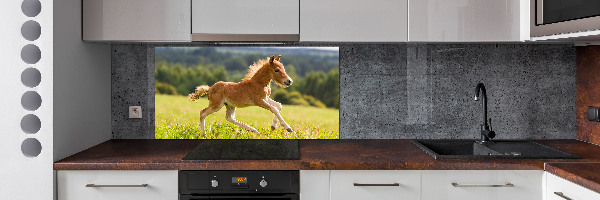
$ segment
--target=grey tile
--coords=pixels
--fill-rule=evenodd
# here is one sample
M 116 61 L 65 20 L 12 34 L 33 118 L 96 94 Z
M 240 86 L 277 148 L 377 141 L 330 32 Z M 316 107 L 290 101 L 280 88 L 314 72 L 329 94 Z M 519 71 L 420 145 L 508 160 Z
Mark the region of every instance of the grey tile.
M 365 75 L 402 75 L 406 73 L 406 44 L 352 44 L 350 45 L 344 45 L 340 46 L 340 74 Z

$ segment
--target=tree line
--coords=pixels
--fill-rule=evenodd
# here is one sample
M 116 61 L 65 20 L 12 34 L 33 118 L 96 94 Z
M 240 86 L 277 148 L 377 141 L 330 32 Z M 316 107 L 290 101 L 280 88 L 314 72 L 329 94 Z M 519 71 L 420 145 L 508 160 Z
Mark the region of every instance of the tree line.
M 200 56 L 200 60 L 210 57 L 215 58 L 217 57 L 225 59 L 224 63 L 218 63 L 198 62 L 203 64 L 199 64 L 191 65 L 186 62 L 169 62 L 166 60 L 171 60 L 157 54 L 155 65 L 155 94 L 186 95 L 194 91 L 195 87 L 201 85 L 208 85 L 210 86 L 219 81 L 240 82 L 248 70 L 248 66 L 255 61 L 262 58 L 255 55 L 245 55 L 253 58 L 249 62 L 239 57 L 232 58 L 221 55 L 226 53 L 218 52 L 209 50 L 208 54 L 213 56 Z M 324 68 L 323 70 L 317 69 L 306 71 L 305 66 L 309 63 L 316 62 L 297 58 L 287 57 L 291 60 L 297 59 L 300 67 L 296 67 L 293 63 L 284 63 L 286 72 L 295 82 L 289 88 L 282 88 L 273 84 L 271 98 L 283 104 L 294 105 L 301 105 L 321 107 L 339 108 L 339 64 L 333 61 L 320 67 L 318 64 L 316 68 Z M 240 66 L 244 63 L 244 67 L 232 67 L 238 65 L 230 64 L 238 61 Z M 303 73 L 297 73 L 302 69 Z
M 282 62 L 286 67 L 286 71 L 289 64 L 297 67 L 295 71 L 299 77 L 303 77 L 309 73 L 315 71 L 323 71 L 327 72 L 335 68 L 339 68 L 339 53 L 330 51 L 322 51 L 311 49 L 294 49 L 292 50 L 248 47 L 162 47 L 155 49 L 156 54 L 155 61 L 163 61 L 167 63 L 179 63 L 183 66 L 189 66 L 194 67 L 199 65 L 206 66 L 223 66 L 227 72 L 244 73 L 248 71 L 248 66 L 260 59 L 263 59 L 271 55 L 279 54 L 283 55 Z

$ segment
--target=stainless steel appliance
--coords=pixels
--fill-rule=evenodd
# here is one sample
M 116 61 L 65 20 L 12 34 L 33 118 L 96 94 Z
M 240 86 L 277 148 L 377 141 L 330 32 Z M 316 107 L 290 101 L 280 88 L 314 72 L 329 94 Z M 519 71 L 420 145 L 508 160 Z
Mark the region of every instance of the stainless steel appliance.
M 179 171 L 179 200 L 193 200 L 214 199 L 229 200 L 252 199 L 287 200 L 299 200 L 299 171 Z
M 600 30 L 600 1 L 596 0 L 531 0 L 531 37 L 537 37 L 582 32 Z

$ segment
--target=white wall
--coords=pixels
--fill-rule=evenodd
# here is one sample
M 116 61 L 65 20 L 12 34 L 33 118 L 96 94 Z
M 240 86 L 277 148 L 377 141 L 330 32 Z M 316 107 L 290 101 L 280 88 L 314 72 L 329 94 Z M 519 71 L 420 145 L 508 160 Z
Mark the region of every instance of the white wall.
M 109 44 L 87 43 L 82 41 L 81 12 L 81 0 L 54 0 L 54 118 L 54 162 L 110 139 L 111 135 L 111 57 Z
M 41 11 L 36 17 L 27 17 L 21 10 L 22 0 L 0 1 L 0 23 L 2 27 L 0 34 L 0 125 L 0 136 L 0 199 L 4 200 L 19 199 L 52 199 L 53 195 L 53 134 L 53 81 L 52 67 L 53 59 L 52 44 L 53 31 L 52 11 L 53 6 L 52 1 L 41 0 Z M 41 25 L 41 37 L 33 41 L 26 40 L 21 34 L 21 25 L 28 20 L 34 20 Z M 21 49 L 28 44 L 37 45 L 41 51 L 41 59 L 36 64 L 27 64 L 20 57 Z M 21 83 L 21 72 L 30 67 L 38 69 L 42 76 L 40 84 L 32 88 L 27 87 Z M 20 124 L 22 117 L 28 114 L 34 114 L 39 117 L 41 123 L 40 130 L 34 134 L 26 134 L 21 128 Z M 27 91 L 33 91 L 38 93 L 42 99 L 41 105 L 37 110 L 29 111 L 21 106 L 21 96 Z M 41 153 L 35 157 L 26 157 L 21 151 L 21 143 L 28 138 L 37 139 L 41 144 Z
M 0 1 L 0 23 L 2 27 L 0 34 L 0 116 L 0 137 L 0 199 L 50 199 L 55 198 L 53 162 L 107 140 L 111 138 L 110 103 L 111 71 L 110 62 L 110 45 L 83 43 L 81 39 L 81 0 L 41 0 L 41 11 L 37 16 L 28 17 L 21 10 L 22 0 L 11 0 L 9 1 Z M 39 23 L 41 28 L 41 37 L 32 41 L 26 40 L 21 34 L 21 25 L 28 20 L 33 20 Z M 21 59 L 21 49 L 29 43 L 38 46 L 41 52 L 41 58 L 38 63 L 28 64 Z M 21 83 L 21 74 L 25 68 L 37 68 L 41 75 L 40 85 L 30 88 Z M 30 111 L 21 106 L 21 96 L 28 91 L 37 92 L 42 98 L 41 107 Z M 21 128 L 21 119 L 28 114 L 35 114 L 41 121 L 40 130 L 32 134 L 25 133 Z M 41 153 L 35 157 L 26 157 L 21 150 L 21 145 L 25 139 L 37 139 L 41 144 Z

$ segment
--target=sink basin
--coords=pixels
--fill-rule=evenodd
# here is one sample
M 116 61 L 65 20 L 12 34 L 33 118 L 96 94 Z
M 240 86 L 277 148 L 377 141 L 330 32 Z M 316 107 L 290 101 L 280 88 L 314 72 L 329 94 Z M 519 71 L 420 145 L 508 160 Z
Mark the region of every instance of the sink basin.
M 573 159 L 580 158 L 579 156 L 568 153 L 531 141 L 507 141 L 505 140 L 493 141 L 485 143 L 479 143 L 475 140 L 411 140 L 415 145 L 436 159 L 445 158 L 503 158 L 526 159 Z

